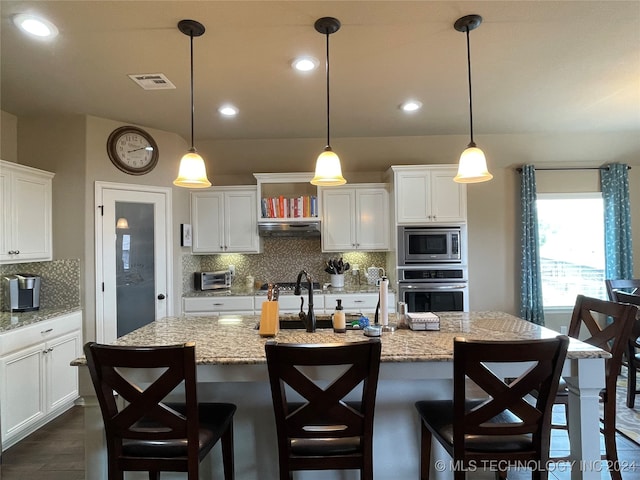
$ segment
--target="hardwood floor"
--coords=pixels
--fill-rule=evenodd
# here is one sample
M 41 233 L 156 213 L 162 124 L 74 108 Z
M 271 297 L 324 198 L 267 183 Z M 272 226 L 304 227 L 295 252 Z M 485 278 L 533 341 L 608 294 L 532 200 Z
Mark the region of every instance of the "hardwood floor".
M 84 423 L 82 407 L 76 406 L 3 453 L 0 479 L 5 480 L 84 480 Z M 640 446 L 618 434 L 617 440 L 620 461 L 628 465 L 635 462 L 635 468 L 622 471 L 623 480 L 640 480 Z M 563 455 L 569 447 L 565 432 L 555 432 L 552 444 L 552 456 Z M 570 480 L 570 473 L 566 468 L 556 467 L 549 476 L 549 480 Z M 529 471 L 510 471 L 508 476 L 512 480 L 527 480 L 531 479 Z M 605 469 L 600 477 L 607 480 L 611 477 Z
M 83 410 L 81 406 L 75 406 L 26 438 L 2 453 L 1 480 L 81 480 L 85 479 L 84 462 L 84 423 Z

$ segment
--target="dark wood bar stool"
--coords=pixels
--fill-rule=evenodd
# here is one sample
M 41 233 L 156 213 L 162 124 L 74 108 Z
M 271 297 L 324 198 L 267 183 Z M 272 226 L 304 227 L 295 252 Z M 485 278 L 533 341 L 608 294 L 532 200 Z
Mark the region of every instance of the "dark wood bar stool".
M 421 419 L 421 459 L 420 480 L 428 480 L 430 474 L 432 436 L 442 445 L 452 458 L 452 464 L 456 466 L 453 477 L 457 480 L 462 480 L 475 464 L 478 469 L 483 465 L 496 467 L 501 478 L 505 478 L 504 461 L 523 462 L 536 461 L 543 465 L 548 458 L 549 452 L 552 407 L 569 342 L 567 335 L 550 339 L 519 341 L 481 341 L 458 338 L 454 340 L 454 353 L 453 400 L 430 400 L 416 402 L 416 407 Z M 507 381 L 488 369 L 487 363 L 525 363 L 533 363 L 519 377 Z M 483 391 L 486 395 L 485 399 L 471 400 L 466 395 L 468 380 L 474 383 L 474 389 Z M 546 469 L 532 469 L 533 479 L 547 478 Z M 538 395 L 534 402 L 530 402 L 525 398 L 535 391 Z
M 279 459 L 280 480 L 292 480 L 292 471 L 359 469 L 361 480 L 371 480 L 373 476 L 373 420 L 381 351 L 381 344 L 379 338 L 363 342 L 315 345 L 305 344 L 279 344 L 274 341 L 267 342 L 265 346 L 276 424 Z M 316 382 L 304 373 L 305 367 L 316 367 L 331 366 L 336 372 L 335 379 L 324 386 L 325 382 Z M 348 402 L 345 397 L 353 393 L 357 400 Z
M 108 459 L 108 480 L 123 480 L 123 471 L 148 471 L 150 480 L 159 480 L 161 471 L 188 472 L 188 480 L 197 480 L 199 464 L 216 443 L 221 440 L 225 480 L 234 480 L 233 453 L 233 417 L 237 406 L 227 403 L 197 403 L 195 343 L 172 346 L 132 347 L 104 345 L 91 342 L 84 346 L 85 355 L 104 421 Z M 125 369 L 148 369 L 149 374 L 157 377 L 147 388 L 142 389 L 127 379 Z M 184 403 L 162 403 L 169 395 L 176 396 L 181 390 L 182 386 L 184 390 Z
M 613 480 L 621 480 L 615 435 L 616 415 L 616 386 L 621 367 L 623 355 L 627 348 L 632 329 L 639 309 L 635 305 L 624 304 L 578 295 L 573 310 L 568 332 L 569 336 L 578 339 L 607 351 L 611 354 L 611 358 L 605 360 L 605 387 L 600 393 L 600 400 L 603 404 L 602 430 L 605 446 L 605 455 L 611 476 Z M 568 408 L 568 391 L 566 383 L 561 382 L 554 404 L 564 404 Z
M 623 359 L 623 363 L 628 367 L 627 397 L 626 402 L 628 408 L 634 408 L 636 395 L 640 393 L 637 384 L 637 371 L 640 370 L 640 318 L 637 318 L 629 340 L 626 353 Z M 605 280 L 605 282 L 610 300 L 621 303 L 627 303 L 640 306 L 640 279 L 633 279 L 629 280 Z

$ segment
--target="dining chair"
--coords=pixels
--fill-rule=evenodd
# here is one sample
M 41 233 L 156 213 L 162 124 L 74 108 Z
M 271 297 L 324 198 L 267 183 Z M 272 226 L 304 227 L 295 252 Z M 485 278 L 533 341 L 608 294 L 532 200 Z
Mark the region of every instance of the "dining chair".
M 224 475 L 225 480 L 234 479 L 233 448 L 233 417 L 237 406 L 227 403 L 198 403 L 197 398 L 195 343 L 170 346 L 131 347 L 106 345 L 89 342 L 84 347 L 88 367 L 102 413 L 106 437 L 109 480 L 122 480 L 125 471 L 147 471 L 151 480 L 159 480 L 161 471 L 188 472 L 188 480 L 197 480 L 199 464 L 216 443 L 221 439 Z M 145 389 L 128 380 L 127 369 L 144 370 L 152 379 Z M 183 400 L 179 403 L 163 403 L 170 394 Z
M 605 453 L 603 457 L 607 462 L 612 480 L 621 480 L 615 435 L 616 417 L 616 386 L 622 363 L 622 358 L 627 346 L 638 311 L 638 307 L 628 304 L 624 304 L 578 295 L 573 309 L 568 332 L 569 336 L 590 344 L 609 352 L 612 356 L 605 360 L 605 387 L 600 393 L 600 400 L 603 404 L 602 429 L 605 446 Z M 568 389 L 566 384 L 562 381 L 554 403 L 563 404 L 568 408 Z
M 430 475 L 432 437 L 436 439 L 451 456 L 455 480 L 463 480 L 467 472 L 483 466 L 498 473 L 501 478 L 506 478 L 506 466 L 508 462 L 521 462 L 528 465 L 533 462 L 544 465 L 549 453 L 552 407 L 570 338 L 563 335 L 549 339 L 512 341 L 484 341 L 455 337 L 453 349 L 453 399 L 417 401 L 415 405 L 421 420 L 420 480 L 428 480 Z M 523 371 L 517 376 L 512 376 L 507 380 L 490 369 L 491 364 L 520 364 Z M 484 392 L 484 399 L 471 399 L 467 394 L 467 383 L 474 383 L 474 390 Z M 533 479 L 547 478 L 546 469 L 532 468 Z M 534 391 L 539 394 L 529 402 L 529 394 Z
M 331 470 L 358 469 L 362 480 L 371 480 L 373 476 L 373 422 L 381 349 L 381 342 L 377 338 L 362 342 L 325 344 L 282 344 L 272 340 L 266 343 L 265 347 L 277 434 L 280 480 L 291 480 L 294 471 L 309 470 Z M 308 370 L 328 366 L 335 375 L 335 379 L 329 383 L 314 381 Z
M 637 318 L 629 340 L 626 353 L 623 359 L 623 364 L 628 368 L 627 381 L 627 394 L 626 403 L 628 408 L 634 408 L 636 395 L 640 392 L 637 386 L 637 371 L 640 370 L 640 318 Z M 610 300 L 622 303 L 628 303 L 640 306 L 640 279 L 632 279 L 628 280 L 605 280 L 606 287 Z

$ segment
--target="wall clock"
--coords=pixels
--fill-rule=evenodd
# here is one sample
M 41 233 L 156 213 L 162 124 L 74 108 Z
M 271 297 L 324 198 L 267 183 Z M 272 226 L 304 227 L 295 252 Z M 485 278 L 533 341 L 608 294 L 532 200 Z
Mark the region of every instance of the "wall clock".
M 152 136 L 147 132 L 140 128 L 132 126 L 125 126 L 115 129 L 109 136 L 107 142 L 107 150 L 109 157 L 114 165 L 123 172 L 133 175 L 142 175 L 151 171 L 156 165 L 158 160 L 159 154 L 158 146 Z

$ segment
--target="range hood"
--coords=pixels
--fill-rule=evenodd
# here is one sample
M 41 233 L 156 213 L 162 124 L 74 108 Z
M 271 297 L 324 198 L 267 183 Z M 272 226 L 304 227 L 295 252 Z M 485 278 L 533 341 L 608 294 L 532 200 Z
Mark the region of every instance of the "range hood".
M 262 222 L 258 224 L 259 235 L 265 237 L 320 237 L 320 221 L 313 221 L 307 222 L 293 221 L 291 222 Z

